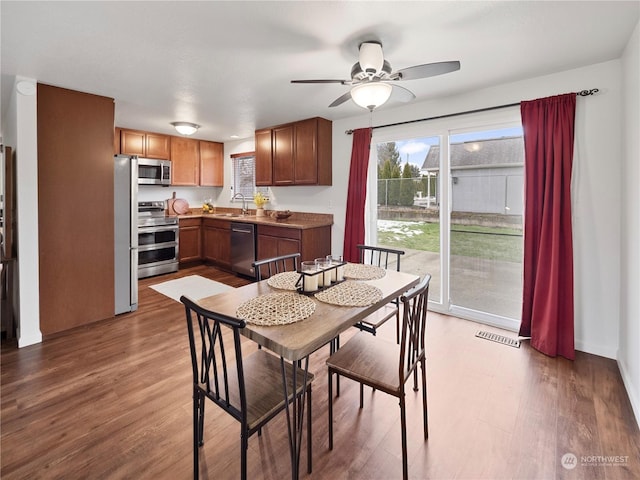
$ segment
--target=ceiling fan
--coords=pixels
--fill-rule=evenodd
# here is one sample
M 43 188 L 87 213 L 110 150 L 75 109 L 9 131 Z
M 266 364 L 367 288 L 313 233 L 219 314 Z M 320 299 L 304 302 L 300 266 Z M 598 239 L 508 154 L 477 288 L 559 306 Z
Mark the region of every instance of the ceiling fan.
M 335 107 L 351 99 L 358 105 L 371 111 L 383 104 L 388 100 L 393 90 L 395 90 L 397 99 L 404 102 L 412 101 L 416 97 L 411 91 L 397 84 L 399 81 L 425 78 L 453 72 L 460 69 L 460 61 L 446 61 L 412 66 L 393 72 L 390 63 L 384 59 L 382 44 L 376 41 L 367 41 L 359 45 L 359 61 L 352 66 L 351 73 L 351 80 L 327 79 L 305 80 L 292 80 L 291 83 L 306 83 L 310 84 L 339 83 L 343 85 L 352 85 L 351 90 L 338 98 L 328 107 Z

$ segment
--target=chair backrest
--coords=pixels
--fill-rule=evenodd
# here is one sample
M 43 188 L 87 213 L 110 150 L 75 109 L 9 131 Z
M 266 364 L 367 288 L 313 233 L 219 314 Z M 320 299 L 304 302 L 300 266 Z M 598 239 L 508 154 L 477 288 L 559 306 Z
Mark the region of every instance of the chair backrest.
M 181 296 L 180 300 L 185 306 L 192 366 L 194 388 L 200 388 L 209 398 L 239 421 L 246 420 L 246 393 L 243 370 L 241 346 L 239 329 L 244 328 L 246 324 L 245 320 L 238 319 L 204 309 L 185 296 Z M 223 338 L 223 329 L 228 327 L 232 333 L 231 338 Z
M 404 251 L 393 249 L 359 244 L 357 247 L 359 251 L 359 262 L 377 266 L 385 269 L 389 268 L 389 265 L 395 263 L 396 270 L 400 272 L 400 257 L 406 253 Z
M 278 273 L 289 271 L 297 271 L 300 257 L 300 253 L 294 253 L 285 255 L 258 260 L 252 263 L 255 271 L 255 280 L 259 281 L 264 278 L 268 278 Z
M 417 365 L 425 353 L 425 341 L 426 321 L 428 297 L 429 286 L 431 275 L 427 274 L 417 285 L 403 295 L 400 299 L 403 304 L 403 316 L 401 340 L 400 346 L 399 371 L 400 384 L 401 386 L 408 377 L 417 367 Z

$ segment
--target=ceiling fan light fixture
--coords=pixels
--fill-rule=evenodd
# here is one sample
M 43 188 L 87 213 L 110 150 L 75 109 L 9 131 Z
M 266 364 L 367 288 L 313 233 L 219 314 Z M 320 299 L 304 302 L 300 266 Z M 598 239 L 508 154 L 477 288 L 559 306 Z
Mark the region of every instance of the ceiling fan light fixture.
M 386 83 L 378 82 L 374 82 L 372 83 L 367 83 L 354 86 L 350 92 L 353 100 L 358 106 L 372 111 L 386 102 L 390 97 L 392 90 L 392 86 Z
M 201 126 L 194 123 L 186 122 L 172 122 L 171 125 L 175 128 L 177 132 L 183 135 L 191 135 L 197 131 Z
M 382 69 L 384 62 L 384 58 L 381 44 L 374 42 L 365 42 L 360 45 L 359 52 L 359 63 L 362 70 L 364 72 L 370 73 L 374 75 Z

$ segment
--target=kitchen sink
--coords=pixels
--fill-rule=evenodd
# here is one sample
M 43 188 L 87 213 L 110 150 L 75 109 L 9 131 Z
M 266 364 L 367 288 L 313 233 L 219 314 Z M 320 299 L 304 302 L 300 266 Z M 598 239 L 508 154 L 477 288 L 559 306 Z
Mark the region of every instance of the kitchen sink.
M 228 217 L 235 218 L 244 218 L 255 217 L 255 215 L 244 215 L 236 213 L 215 213 L 217 214 L 212 214 L 212 216 L 217 217 L 223 217 L 230 218 Z

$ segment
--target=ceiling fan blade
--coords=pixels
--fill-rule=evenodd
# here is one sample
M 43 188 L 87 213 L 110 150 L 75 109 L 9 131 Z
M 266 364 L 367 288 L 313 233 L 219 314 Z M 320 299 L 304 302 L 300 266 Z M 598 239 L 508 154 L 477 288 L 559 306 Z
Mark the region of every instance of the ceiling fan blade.
M 391 83 L 393 90 L 391 98 L 398 101 L 403 102 L 407 102 L 411 101 L 416 98 L 414 93 L 407 89 L 399 85 Z
M 351 99 L 351 92 L 349 91 L 338 98 L 332 103 L 328 107 L 333 107 L 338 106 L 342 104 Z
M 440 62 L 418 65 L 399 70 L 390 75 L 390 80 L 410 80 L 430 77 L 448 73 L 459 70 L 460 68 L 460 61 L 447 61 L 445 62 Z
M 311 80 L 291 80 L 291 83 L 308 84 L 324 84 L 337 83 L 345 85 L 349 85 L 353 82 L 350 80 L 325 79 L 313 79 Z

